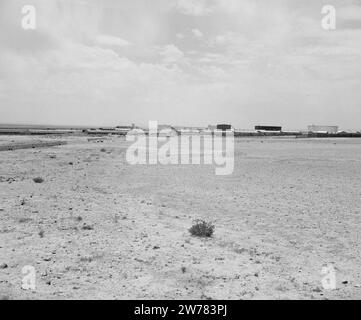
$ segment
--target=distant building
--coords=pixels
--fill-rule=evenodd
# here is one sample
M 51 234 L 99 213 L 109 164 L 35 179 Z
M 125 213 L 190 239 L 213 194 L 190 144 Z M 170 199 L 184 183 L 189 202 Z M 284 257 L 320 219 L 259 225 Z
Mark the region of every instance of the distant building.
M 135 124 L 130 125 L 132 126 L 117 126 L 116 129 L 126 130 L 130 130 L 135 128 Z
M 126 132 L 127 135 L 142 135 L 146 132 L 143 129 L 139 128 L 136 128 L 132 129 Z
M 179 135 L 179 131 L 175 128 L 173 126 L 167 125 L 158 125 L 158 131 L 157 135 L 161 137 L 170 137 Z
M 131 126 L 117 126 L 115 129 L 116 132 L 118 133 L 122 133 L 126 135 L 127 134 L 133 130 L 135 129 L 135 125 L 134 124 Z
M 255 126 L 255 130 L 258 131 L 267 131 L 280 132 L 282 131 L 282 127 L 280 126 Z
M 309 126 L 308 127 L 308 132 L 319 133 L 337 133 L 338 131 L 338 126 L 325 126 L 315 125 L 311 125 Z
M 229 131 L 233 130 L 232 125 L 228 124 L 217 124 L 217 130 L 224 131 Z
M 194 134 L 198 134 L 202 132 L 203 130 L 203 128 L 195 127 L 175 127 L 175 128 L 180 134 L 185 135 L 189 134 L 190 135 Z

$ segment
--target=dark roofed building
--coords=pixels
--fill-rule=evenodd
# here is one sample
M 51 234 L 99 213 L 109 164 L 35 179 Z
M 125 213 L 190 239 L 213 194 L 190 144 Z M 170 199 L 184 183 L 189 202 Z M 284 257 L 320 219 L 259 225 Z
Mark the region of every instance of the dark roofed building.
M 228 124 L 217 124 L 217 130 L 226 131 L 231 131 L 232 129 L 232 125 Z
M 255 130 L 258 131 L 282 131 L 282 127 L 280 126 L 255 126 Z

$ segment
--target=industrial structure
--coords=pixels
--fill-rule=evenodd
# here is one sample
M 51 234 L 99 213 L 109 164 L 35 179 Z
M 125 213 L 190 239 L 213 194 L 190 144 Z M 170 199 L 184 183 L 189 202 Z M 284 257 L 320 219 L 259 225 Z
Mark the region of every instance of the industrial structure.
M 264 131 L 268 132 L 271 131 L 276 132 L 280 132 L 282 131 L 282 127 L 280 126 L 261 126 L 257 125 L 259 126 L 255 126 L 255 130 L 258 131 Z
M 231 131 L 232 129 L 232 125 L 228 124 L 217 124 L 217 130 L 224 131 Z
M 309 126 L 308 127 L 308 132 L 317 133 L 331 133 L 336 134 L 338 131 L 338 126 L 329 126 L 311 125 Z

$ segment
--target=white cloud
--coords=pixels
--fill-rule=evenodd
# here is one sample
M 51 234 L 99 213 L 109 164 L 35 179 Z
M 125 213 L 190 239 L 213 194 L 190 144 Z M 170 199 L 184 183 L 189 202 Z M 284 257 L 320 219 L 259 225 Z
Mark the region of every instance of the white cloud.
M 192 29 L 192 34 L 197 38 L 201 38 L 203 37 L 203 33 L 198 29 Z
M 184 57 L 184 53 L 180 50 L 175 45 L 171 44 L 166 46 L 160 50 L 160 54 L 163 58 L 164 63 L 168 64 L 171 63 L 175 63 L 182 59 Z
M 106 46 L 114 46 L 125 47 L 131 45 L 130 42 L 127 41 L 121 38 L 108 35 L 100 35 L 96 37 L 96 41 L 99 45 Z
M 346 20 L 355 20 L 360 22 L 361 20 L 361 7 L 358 5 L 350 5 L 352 6 L 348 6 L 337 8 L 336 11 L 337 18 L 343 19 Z
M 213 8 L 210 4 L 210 1 L 206 0 L 178 0 L 176 4 L 176 8 L 182 13 L 187 15 L 200 16 L 207 15 L 213 12 Z

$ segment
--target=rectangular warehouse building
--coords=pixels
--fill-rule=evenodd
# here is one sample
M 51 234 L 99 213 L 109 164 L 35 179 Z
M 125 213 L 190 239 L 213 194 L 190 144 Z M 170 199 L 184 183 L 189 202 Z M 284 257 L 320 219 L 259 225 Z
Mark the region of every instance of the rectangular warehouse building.
M 312 125 L 308 126 L 308 132 L 319 133 L 337 133 L 338 131 L 338 126 L 325 126 L 316 125 Z
M 280 131 L 278 132 L 282 131 L 282 127 L 280 126 L 263 126 L 257 125 L 259 126 L 255 126 L 255 130 L 258 131 Z

